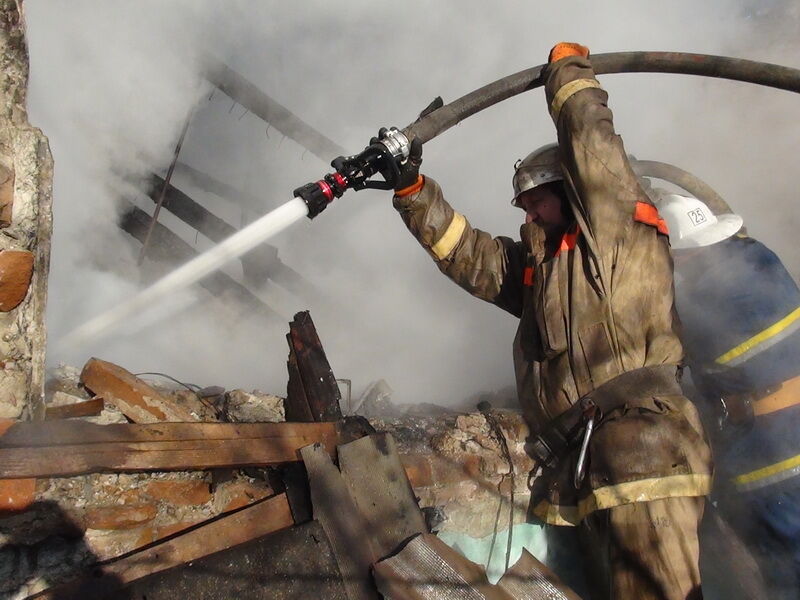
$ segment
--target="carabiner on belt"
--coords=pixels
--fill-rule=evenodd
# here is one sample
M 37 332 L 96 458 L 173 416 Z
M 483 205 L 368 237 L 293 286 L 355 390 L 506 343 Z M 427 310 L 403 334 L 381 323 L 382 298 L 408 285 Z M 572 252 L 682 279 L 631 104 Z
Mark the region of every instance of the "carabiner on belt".
M 594 429 L 597 412 L 597 406 L 589 400 L 584 411 L 585 426 L 581 445 L 575 470 L 573 482 L 576 489 L 580 489 L 582 483 L 585 476 L 586 459 L 589 443 Z

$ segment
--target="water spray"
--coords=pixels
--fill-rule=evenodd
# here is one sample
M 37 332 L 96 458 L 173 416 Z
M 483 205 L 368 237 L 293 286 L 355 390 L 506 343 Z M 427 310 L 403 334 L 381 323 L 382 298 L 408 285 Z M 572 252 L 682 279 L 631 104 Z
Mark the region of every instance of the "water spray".
M 160 299 L 187 287 L 230 261 L 239 257 L 306 216 L 313 219 L 349 189 L 392 189 L 399 172 L 399 164 L 408 158 L 410 140 L 418 137 L 424 144 L 468 117 L 513 96 L 542 86 L 544 82 L 542 75 L 546 65 L 540 65 L 495 81 L 448 104 L 423 113 L 418 119 L 404 129 L 383 129 L 360 154 L 333 159 L 331 165 L 335 170 L 319 180 L 294 189 L 294 198 L 251 224 L 215 247 L 180 267 L 134 297 L 82 325 L 62 338 L 58 343 L 74 345 L 84 344 L 110 332 L 122 322 L 146 310 Z M 596 74 L 643 72 L 688 74 L 747 82 L 800 93 L 800 70 L 783 66 L 727 57 L 696 54 L 661 52 L 628 52 L 592 55 L 591 60 Z M 371 179 L 379 173 L 383 179 Z
M 312 219 L 322 212 L 333 199 L 340 197 L 348 189 L 392 189 L 399 172 L 398 162 L 408 158 L 410 144 L 407 137 L 397 129 L 383 129 L 361 153 L 352 156 L 335 158 L 332 162 L 335 172 L 325 175 L 321 180 L 296 188 L 293 199 L 263 216 L 221 243 L 183 265 L 133 297 L 83 324 L 58 341 L 62 345 L 79 346 L 99 338 L 124 322 L 148 310 L 160 300 L 185 288 L 246 253 L 305 217 Z M 370 180 L 376 173 L 381 173 L 384 180 Z

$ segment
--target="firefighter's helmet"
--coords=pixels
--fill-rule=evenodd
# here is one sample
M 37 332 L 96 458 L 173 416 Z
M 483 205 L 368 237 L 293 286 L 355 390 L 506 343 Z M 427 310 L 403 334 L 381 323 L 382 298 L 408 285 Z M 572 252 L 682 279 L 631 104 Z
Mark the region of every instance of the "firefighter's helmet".
M 560 164 L 558 145 L 552 142 L 532 152 L 522 160 L 517 161 L 512 182 L 514 193 L 512 204 L 516 205 L 517 200 L 521 194 L 538 186 L 555 181 L 564 180 Z
M 655 190 L 655 203 L 661 217 L 666 221 L 669 231 L 670 244 L 673 249 L 684 249 L 708 246 L 717 243 L 734 235 L 740 230 L 743 224 L 743 220 L 741 216 L 734 214 L 714 215 L 707 205 L 696 198 L 684 196 L 660 190 Z

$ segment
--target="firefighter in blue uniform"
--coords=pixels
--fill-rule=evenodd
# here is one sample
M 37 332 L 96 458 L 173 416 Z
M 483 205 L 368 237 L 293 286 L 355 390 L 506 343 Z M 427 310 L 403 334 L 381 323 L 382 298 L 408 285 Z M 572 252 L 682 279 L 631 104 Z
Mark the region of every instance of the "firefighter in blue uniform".
M 773 552 L 781 552 L 789 566 L 785 573 L 776 576 L 774 565 L 781 561 L 770 561 L 764 573 L 794 598 L 800 589 L 800 396 L 800 290 L 777 256 L 760 242 L 739 233 L 743 220 L 736 214 L 715 215 L 698 199 L 660 192 L 655 202 L 668 227 L 675 265 L 676 306 L 683 325 L 683 340 L 692 379 L 704 398 L 717 405 L 722 438 L 715 444 L 718 498 L 741 509 L 732 521 L 747 539 L 773 540 Z

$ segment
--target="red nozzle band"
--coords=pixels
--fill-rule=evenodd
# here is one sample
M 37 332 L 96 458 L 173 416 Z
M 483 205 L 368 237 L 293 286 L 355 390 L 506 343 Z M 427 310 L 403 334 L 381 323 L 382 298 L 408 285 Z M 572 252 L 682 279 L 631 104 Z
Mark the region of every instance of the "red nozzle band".
M 326 198 L 329 203 L 334 199 L 334 192 L 330 185 L 324 180 L 321 180 L 316 183 L 320 188 L 323 194 Z

